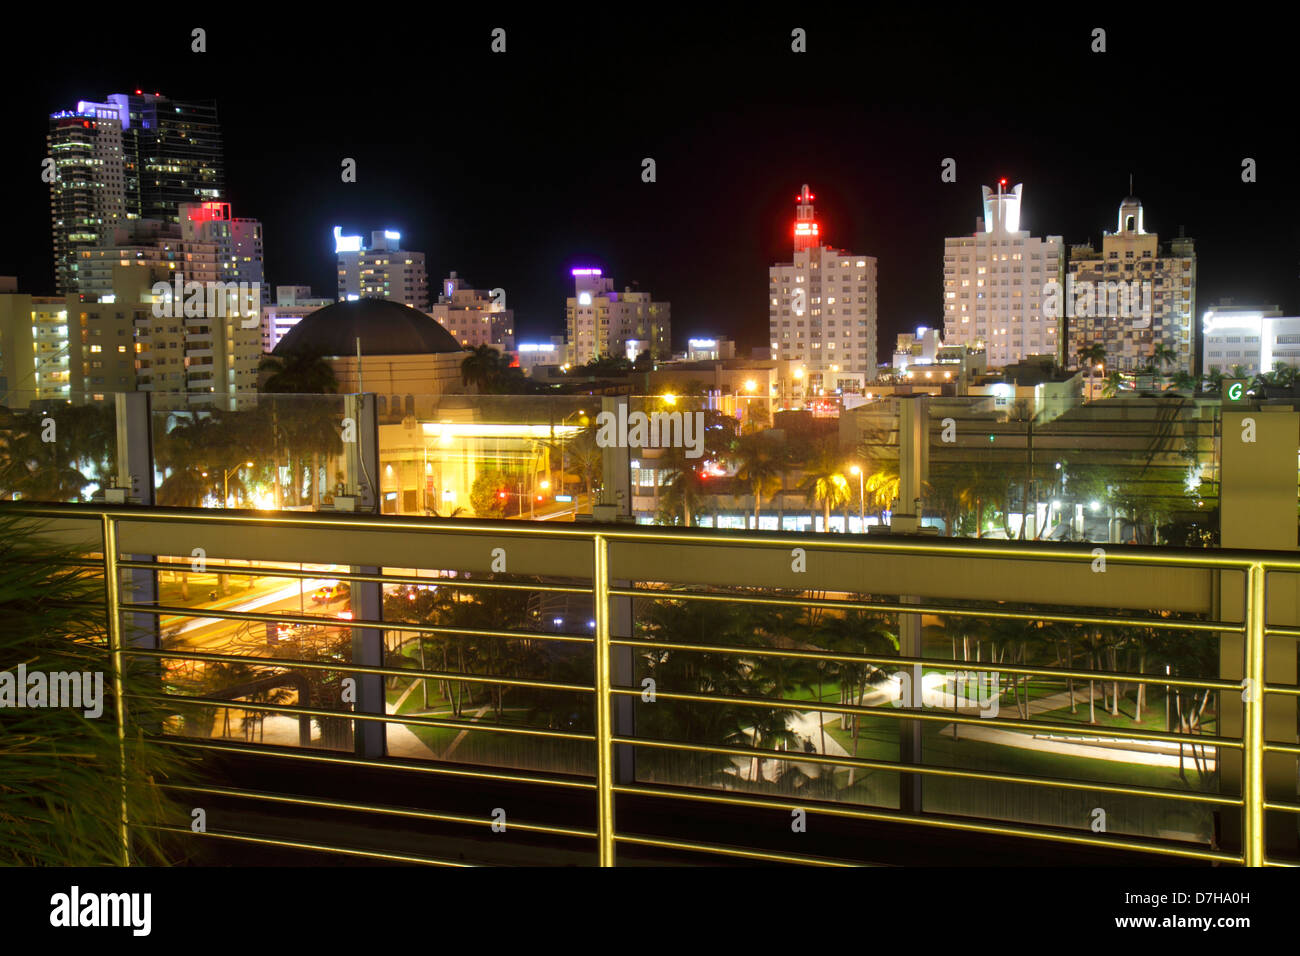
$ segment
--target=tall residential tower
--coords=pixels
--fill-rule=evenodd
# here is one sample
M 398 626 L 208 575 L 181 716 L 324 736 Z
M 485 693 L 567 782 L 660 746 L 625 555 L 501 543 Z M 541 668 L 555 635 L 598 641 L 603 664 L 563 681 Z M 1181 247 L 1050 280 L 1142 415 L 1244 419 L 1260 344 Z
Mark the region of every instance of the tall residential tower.
M 182 101 L 138 90 L 128 94 L 112 94 L 103 102 L 79 101 L 75 108 L 51 114 L 47 136 L 48 156 L 53 162 L 50 192 L 56 290 L 61 294 L 81 292 L 80 275 L 82 252 L 111 243 L 112 230 L 129 220 L 148 219 L 179 225 L 182 204 L 215 201 L 224 195 L 224 169 L 221 135 L 214 101 Z
M 793 362 L 802 395 L 833 394 L 837 389 L 875 380 L 877 367 L 877 259 L 822 245 L 822 234 L 813 204 L 814 196 L 806 183 L 796 198 L 797 208 L 793 231 L 793 260 L 769 267 L 769 327 L 772 359 Z
M 1044 302 L 1049 282 L 1062 282 L 1065 263 L 1061 236 L 1035 237 L 1020 228 L 1023 183 L 1007 191 L 1004 178 L 995 189 L 982 187 L 984 213 L 972 235 L 945 239 L 943 273 L 944 344 L 985 348 L 989 367 L 1001 367 L 1033 354 L 1050 354 L 1061 360 L 1064 319 L 1044 314 Z

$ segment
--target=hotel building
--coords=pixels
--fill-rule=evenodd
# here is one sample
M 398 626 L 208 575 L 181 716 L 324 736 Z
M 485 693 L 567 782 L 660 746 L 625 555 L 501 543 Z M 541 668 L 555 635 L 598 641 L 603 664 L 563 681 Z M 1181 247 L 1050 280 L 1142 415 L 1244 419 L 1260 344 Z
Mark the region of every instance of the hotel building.
M 1020 229 L 1023 183 L 1006 190 L 1006 180 L 1000 180 L 996 192 L 986 185 L 982 188 L 984 216 L 978 220 L 973 235 L 944 239 L 943 288 L 944 342 L 949 345 L 964 345 L 985 350 L 989 367 L 1000 367 L 1037 353 L 1059 356 L 1064 333 L 1063 319 L 1043 314 L 1046 283 L 1063 281 L 1065 261 L 1061 236 L 1035 237 Z
M 793 260 L 769 267 L 769 328 L 772 359 L 792 363 L 799 383 L 790 399 L 796 408 L 804 397 L 856 389 L 860 383 L 874 381 L 877 370 L 877 259 L 825 246 L 813 204 L 814 197 L 806 183 L 797 197 L 797 214 L 793 229 Z
M 1117 231 L 1104 234 L 1100 253 L 1090 245 L 1072 245 L 1068 270 L 1071 282 L 1066 286 L 1063 302 L 1069 308 L 1066 364 L 1076 364 L 1079 350 L 1098 343 L 1106 349 L 1105 370 L 1132 371 L 1152 364 L 1155 348 L 1161 344 L 1173 352 L 1173 362 L 1156 364 L 1161 372 L 1192 372 L 1195 356 L 1194 325 L 1196 282 L 1196 259 L 1193 239 L 1179 237 L 1161 248 L 1157 233 L 1145 231 L 1143 207 L 1139 199 L 1128 195 L 1119 206 Z

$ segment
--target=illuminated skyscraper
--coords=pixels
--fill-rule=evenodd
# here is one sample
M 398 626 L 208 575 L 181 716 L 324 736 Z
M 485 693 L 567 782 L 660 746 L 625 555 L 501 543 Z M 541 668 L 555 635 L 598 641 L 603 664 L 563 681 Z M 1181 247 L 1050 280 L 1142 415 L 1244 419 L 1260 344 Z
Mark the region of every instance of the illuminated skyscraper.
M 877 363 L 877 259 L 822 245 L 823 235 L 815 215 L 812 193 L 806 183 L 796 198 L 797 212 L 793 230 L 793 260 L 769 268 L 769 325 L 772 359 L 793 362 L 802 395 L 831 394 L 842 388 L 854 388 L 875 379 Z
M 1063 280 L 1064 256 L 1061 236 L 1036 238 L 1020 228 L 1023 183 L 1005 192 L 1006 180 L 1000 180 L 996 192 L 989 187 L 982 187 L 984 213 L 972 235 L 945 239 L 943 270 L 944 343 L 948 345 L 962 345 L 985 348 L 989 367 L 1002 367 L 1031 354 L 1052 354 L 1059 359 L 1064 335 L 1063 318 L 1043 314 L 1047 282 Z
M 81 251 L 110 243 L 113 229 L 128 220 L 147 219 L 179 225 L 181 204 L 215 201 L 224 195 L 224 169 L 220 128 L 214 101 L 182 101 L 138 90 L 130 94 L 111 94 L 103 103 L 79 101 L 74 109 L 51 114 L 47 140 L 48 155 L 54 162 L 54 178 L 50 181 L 55 283 L 59 293 L 82 292 L 80 277 Z

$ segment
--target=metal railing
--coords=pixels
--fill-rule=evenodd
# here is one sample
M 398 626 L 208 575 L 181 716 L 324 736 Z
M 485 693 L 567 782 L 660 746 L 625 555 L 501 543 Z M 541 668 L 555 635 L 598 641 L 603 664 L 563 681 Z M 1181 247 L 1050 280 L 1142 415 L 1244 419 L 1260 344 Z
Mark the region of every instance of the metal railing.
M 446 728 L 580 742 L 594 748 L 595 777 L 389 758 L 357 752 L 353 755 L 161 736 L 174 748 L 296 759 L 310 763 L 589 791 L 595 796 L 595 828 L 510 821 L 512 830 L 594 841 L 598 865 L 614 866 L 620 844 L 778 862 L 845 866 L 843 859 L 621 831 L 615 810 L 618 796 L 755 809 L 800 809 L 834 818 L 898 824 L 1249 866 L 1290 863 L 1266 852 L 1265 813 L 1300 814 L 1300 801 L 1266 798 L 1265 756 L 1295 761 L 1300 745 L 1265 738 L 1266 698 L 1300 698 L 1296 685 L 1266 680 L 1265 644 L 1294 653 L 1300 620 L 1285 587 L 1270 605 L 1269 577 L 1300 574 L 1300 560 L 1281 553 L 1014 545 L 899 537 L 689 532 L 622 525 L 544 525 L 312 514 L 279 515 L 191 510 L 54 506 L 8 508 L 36 520 L 41 531 L 94 555 L 105 576 L 109 645 L 123 773 L 122 860 L 129 862 L 125 791 L 128 704 L 121 681 L 127 658 L 251 664 L 294 672 L 319 671 L 530 688 L 593 695 L 594 733 L 390 713 L 382 698 L 375 712 L 162 694 L 139 696 L 154 704 L 192 703 L 290 716 Z M 614 679 L 613 657 L 652 650 L 737 655 L 749 660 L 784 658 L 961 671 L 994 671 L 1032 677 L 1200 688 L 1242 697 L 1241 733 L 1224 733 L 1225 704 L 1212 735 L 1106 727 L 1109 738 L 1215 748 L 1217 767 L 1226 753 L 1241 752 L 1239 793 L 1215 793 L 844 756 L 655 739 L 620 730 L 616 704 L 644 692 Z M 353 570 L 328 574 L 357 586 L 430 582 L 428 577 L 367 572 L 366 567 L 457 569 L 487 573 L 498 554 L 510 553 L 510 573 L 581 582 L 545 584 L 482 580 L 438 581 L 458 589 L 511 589 L 590 597 L 594 607 L 594 634 L 463 628 L 377 618 L 347 620 L 344 628 L 559 642 L 591 647 L 593 682 L 551 681 L 431 669 L 223 654 L 135 644 L 123 617 L 145 615 L 278 623 L 320 623 L 320 616 L 180 607 L 122 601 L 123 576 L 177 567 L 139 555 L 187 556 L 198 540 L 209 554 L 250 561 L 246 566 L 208 562 L 208 573 L 311 579 L 321 572 L 252 565 L 253 561 L 333 563 Z M 1186 677 L 928 658 L 920 653 L 893 656 L 635 638 L 626 613 L 615 623 L 614 602 L 639 599 L 691 602 L 742 601 L 773 606 L 1045 622 L 1199 632 L 1242 640 L 1241 679 Z M 917 806 L 896 809 L 642 782 L 616 768 L 618 747 L 895 772 L 903 779 L 936 778 L 1172 800 L 1240 814 L 1240 850 L 931 812 Z M 655 693 L 658 702 L 759 707 L 1048 733 L 1087 727 L 1060 721 L 961 715 L 954 711 L 713 694 L 663 688 Z M 230 787 L 178 785 L 178 789 L 275 805 L 350 811 L 377 816 L 484 826 L 493 821 L 468 815 Z M 235 832 L 208 832 L 212 838 L 402 862 L 460 865 L 453 860 Z M 900 596 L 890 601 L 811 597 L 811 592 Z M 1143 607 L 1144 593 L 1164 605 L 1156 614 L 1115 613 Z M 190 835 L 188 827 L 159 827 Z

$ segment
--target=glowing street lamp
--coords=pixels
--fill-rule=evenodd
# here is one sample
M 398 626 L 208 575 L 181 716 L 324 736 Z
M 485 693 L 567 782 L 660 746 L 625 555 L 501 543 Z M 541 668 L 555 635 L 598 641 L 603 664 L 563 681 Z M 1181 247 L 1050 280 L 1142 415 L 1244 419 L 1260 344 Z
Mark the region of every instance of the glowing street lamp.
M 254 466 L 254 462 L 247 461 L 225 472 L 223 476 L 223 502 L 225 507 L 229 507 L 228 484 L 228 479 L 242 468 L 246 467 L 250 468 Z

